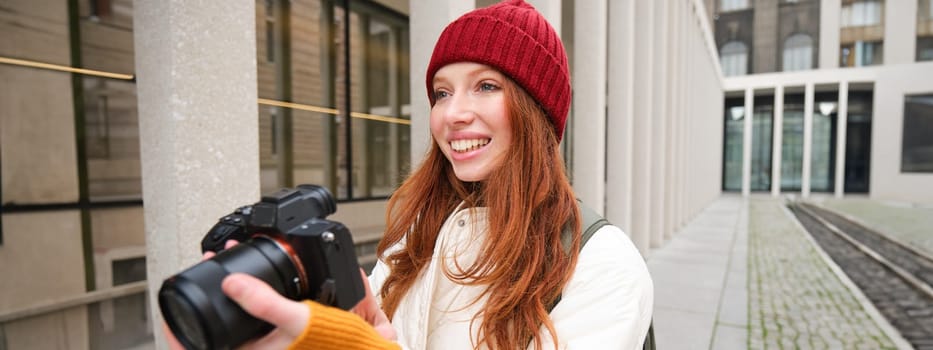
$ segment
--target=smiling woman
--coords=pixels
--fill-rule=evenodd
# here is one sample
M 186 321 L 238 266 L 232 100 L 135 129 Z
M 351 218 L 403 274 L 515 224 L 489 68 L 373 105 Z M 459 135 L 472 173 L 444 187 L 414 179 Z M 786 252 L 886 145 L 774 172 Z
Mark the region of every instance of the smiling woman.
M 596 226 L 584 250 L 582 210 L 570 185 L 559 147 L 572 97 L 566 52 L 556 32 L 532 6 L 520 0 L 508 0 L 465 14 L 442 31 L 428 66 L 425 83 L 431 105 L 430 126 L 433 142 L 424 160 L 392 195 L 387 206 L 385 234 L 377 249 L 379 259 L 368 280 L 372 292 L 353 310 L 360 318 L 307 301 L 303 305 L 281 298 L 269 288 L 243 276 L 235 277 L 241 288 L 225 291 L 248 311 L 280 327 L 258 342 L 264 345 L 286 336 L 297 337 L 292 348 L 341 349 L 389 349 L 566 348 L 633 349 L 641 347 L 648 333 L 653 305 L 653 285 L 644 260 L 628 237 L 615 225 Z

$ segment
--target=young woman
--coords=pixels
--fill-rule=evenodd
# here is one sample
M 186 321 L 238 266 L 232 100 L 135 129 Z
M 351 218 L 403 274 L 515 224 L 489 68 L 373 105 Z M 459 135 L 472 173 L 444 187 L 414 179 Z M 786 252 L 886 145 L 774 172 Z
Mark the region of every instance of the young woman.
M 390 199 L 385 235 L 378 248 L 380 260 L 368 280 L 372 293 L 351 313 L 309 302 L 288 301 L 251 276 L 235 274 L 224 280 L 224 291 L 247 311 L 278 326 L 277 330 L 248 346 L 330 349 L 408 348 L 419 349 L 531 348 L 536 349 L 639 349 L 650 324 L 654 288 L 642 258 L 626 235 L 617 226 L 604 226 L 581 248 L 581 216 L 558 149 L 571 99 L 567 59 L 558 36 L 539 13 L 521 0 L 510 0 L 466 14 L 448 26 L 438 40 L 425 78 L 431 106 L 430 124 L 433 143 L 425 159 Z M 572 231 L 572 239 L 562 243 L 562 231 Z

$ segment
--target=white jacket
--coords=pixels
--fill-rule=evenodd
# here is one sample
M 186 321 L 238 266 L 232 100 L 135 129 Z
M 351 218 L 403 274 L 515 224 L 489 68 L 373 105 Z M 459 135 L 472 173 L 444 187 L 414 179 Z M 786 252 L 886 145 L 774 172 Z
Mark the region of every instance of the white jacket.
M 653 284 L 643 259 L 631 241 L 618 227 L 608 225 L 599 229 L 582 249 L 574 274 L 562 292 L 561 300 L 550 313 L 558 337 L 560 349 L 640 349 L 651 321 L 653 302 Z M 485 298 L 471 304 L 482 292 L 484 287 L 458 284 L 447 278 L 441 264 L 447 264 L 449 271 L 459 271 L 455 264 L 465 269 L 471 265 L 487 237 L 485 208 L 457 210 L 447 218 L 438 236 L 432 260 L 401 301 L 393 318 L 400 345 L 406 349 L 473 349 L 473 343 L 477 338 L 478 322 L 470 330 L 470 322 L 485 304 Z M 370 276 L 370 284 L 376 297 L 390 269 L 380 260 Z M 544 349 L 553 349 L 553 340 L 543 326 L 541 330 Z

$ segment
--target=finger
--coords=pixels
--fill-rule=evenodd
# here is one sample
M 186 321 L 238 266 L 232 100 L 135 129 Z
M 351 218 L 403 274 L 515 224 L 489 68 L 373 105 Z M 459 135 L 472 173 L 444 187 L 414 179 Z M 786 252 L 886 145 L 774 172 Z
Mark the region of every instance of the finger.
M 371 290 L 368 277 L 363 269 L 364 268 L 359 268 L 364 287 L 367 295 L 372 295 L 372 290 Z
M 240 273 L 235 273 L 225 278 L 222 283 L 223 292 L 236 302 L 248 313 L 260 319 L 264 320 L 289 333 L 298 334 L 303 331 L 311 313 L 306 306 L 300 303 L 287 299 L 279 294 L 264 282 L 252 276 Z
M 165 322 L 163 320 L 162 325 L 162 329 L 168 344 L 169 348 L 173 350 L 183 350 L 184 348 L 182 344 L 178 341 Z
M 373 326 L 377 333 L 386 339 L 394 341 L 397 340 L 397 336 L 396 331 L 381 308 L 375 300 L 369 284 L 369 280 L 364 270 L 360 268 L 361 277 L 363 280 L 363 284 L 367 295 L 354 307 L 353 311 L 362 317 Z
M 385 322 L 387 323 L 383 323 L 375 325 L 374 328 L 379 335 L 388 340 L 393 341 L 397 341 L 397 334 L 394 328 L 391 323 Z
M 239 242 L 231 239 L 231 240 L 226 241 L 225 244 L 224 249 L 229 249 L 238 244 Z
M 216 255 L 216 253 L 212 251 L 206 251 L 202 256 L 201 261 L 207 260 L 210 259 Z

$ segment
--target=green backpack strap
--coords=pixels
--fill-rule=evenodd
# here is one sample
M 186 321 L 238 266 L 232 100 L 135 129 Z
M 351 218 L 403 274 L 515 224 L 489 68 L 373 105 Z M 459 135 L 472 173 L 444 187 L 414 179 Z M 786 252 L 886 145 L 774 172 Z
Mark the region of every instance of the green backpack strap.
M 579 249 L 582 250 L 585 245 L 592 236 L 597 231 L 602 227 L 610 224 L 606 219 L 591 209 L 582 204 L 578 198 L 577 202 L 581 215 L 581 225 L 582 231 Z M 566 227 L 561 233 L 561 242 L 566 252 L 569 253 L 573 237 L 573 233 L 571 227 Z M 563 296 L 558 295 L 555 301 L 546 309 L 550 313 Z
M 602 227 L 610 224 L 606 219 L 591 209 L 585 206 L 578 200 L 577 202 L 581 215 L 581 226 L 583 229 L 580 245 L 581 251 L 583 247 L 593 235 L 597 231 Z M 565 250 L 569 250 L 573 239 L 573 231 L 568 227 L 561 232 L 561 240 Z
M 577 200 L 581 215 L 581 226 L 583 230 L 579 247 L 581 251 L 585 245 L 590 239 L 596 231 L 605 226 L 610 224 L 606 219 L 594 211 Z M 643 345 L 643 350 L 654 350 L 656 347 L 653 329 L 653 321 L 649 326 L 648 332 Z M 561 239 L 564 249 L 569 251 L 573 237 L 573 231 L 569 228 L 565 228 L 561 234 Z M 554 303 L 550 304 L 547 310 L 549 314 L 561 299 L 561 295 L 558 295 Z

